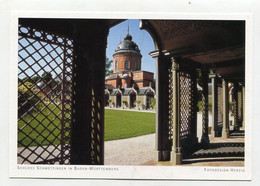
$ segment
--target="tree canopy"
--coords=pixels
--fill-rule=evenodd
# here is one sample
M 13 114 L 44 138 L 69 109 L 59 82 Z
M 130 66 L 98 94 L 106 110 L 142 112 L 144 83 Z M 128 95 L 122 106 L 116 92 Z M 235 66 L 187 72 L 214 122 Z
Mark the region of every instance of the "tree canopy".
M 113 60 L 109 60 L 109 58 L 106 58 L 105 72 L 105 76 L 107 76 L 113 72 L 113 70 L 110 70 L 111 66 L 112 66 Z

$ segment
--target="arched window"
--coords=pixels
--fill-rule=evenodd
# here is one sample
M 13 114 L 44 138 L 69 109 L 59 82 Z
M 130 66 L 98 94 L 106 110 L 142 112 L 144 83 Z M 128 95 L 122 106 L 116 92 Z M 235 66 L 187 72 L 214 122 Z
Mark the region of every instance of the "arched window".
M 118 61 L 116 59 L 115 64 L 115 69 L 118 70 Z
M 125 59 L 124 64 L 124 68 L 127 69 L 129 68 L 129 63 L 127 59 Z
M 136 60 L 135 67 L 135 69 L 139 69 L 139 64 Z

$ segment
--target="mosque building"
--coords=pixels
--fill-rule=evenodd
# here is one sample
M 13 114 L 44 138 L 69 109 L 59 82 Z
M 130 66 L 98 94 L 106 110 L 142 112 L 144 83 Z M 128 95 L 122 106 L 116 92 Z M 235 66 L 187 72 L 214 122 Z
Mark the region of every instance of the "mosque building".
M 132 41 L 132 37 L 129 33 L 129 29 L 123 41 L 120 42 L 113 55 L 113 73 L 107 76 L 105 80 L 105 105 L 107 106 L 119 108 L 142 109 L 151 109 L 151 98 L 153 98 L 155 94 L 154 85 L 154 73 L 146 71 L 141 70 L 142 62 L 141 60 L 142 58 L 138 45 Z

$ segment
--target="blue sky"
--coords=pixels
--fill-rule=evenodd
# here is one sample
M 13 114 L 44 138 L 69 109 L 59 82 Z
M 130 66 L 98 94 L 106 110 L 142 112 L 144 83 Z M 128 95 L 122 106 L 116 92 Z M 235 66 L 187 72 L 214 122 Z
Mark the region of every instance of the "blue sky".
M 53 60 L 54 58 L 57 63 L 61 63 L 63 61 L 57 56 L 56 52 L 61 53 L 59 52 L 60 47 L 57 48 L 55 52 L 51 52 L 53 48 L 50 44 L 43 42 L 36 41 L 32 39 L 25 39 L 20 36 L 19 47 L 18 45 L 19 54 L 18 61 L 22 63 L 19 64 L 19 68 L 26 71 L 27 76 L 33 76 L 37 73 L 40 77 L 43 72 L 41 69 L 42 68 L 49 72 L 52 72 L 53 77 L 56 77 L 62 70 L 54 67 L 57 66 Z M 138 45 L 142 55 L 142 70 L 156 73 L 155 72 L 155 60 L 148 54 L 155 49 L 152 37 L 150 35 L 147 31 L 139 29 L 139 20 L 131 20 L 127 20 L 111 28 L 109 32 L 107 44 L 106 56 L 111 60 L 113 59 L 113 55 L 121 39 L 121 42 L 127 33 L 127 27 L 129 23 L 129 32 L 132 36 L 134 41 Z M 32 53 L 35 60 L 30 57 L 28 53 L 24 50 L 23 50 L 21 46 L 27 47 L 26 49 L 31 55 Z M 35 72 L 30 68 L 28 66 L 21 58 L 26 58 L 27 63 L 32 66 Z M 19 78 L 24 78 L 25 74 L 19 69 Z M 29 45 L 29 41 L 37 49 L 39 49 L 39 51 L 35 53 L 35 49 Z M 38 53 L 44 56 L 46 61 L 42 60 Z M 46 56 L 45 56 L 47 51 L 52 53 Z M 38 64 L 34 61 L 39 59 Z M 55 68 L 53 71 L 50 67 Z M 45 46 L 42 48 L 40 47 Z
M 132 34 L 133 41 L 138 45 L 142 55 L 142 70 L 153 72 L 155 73 L 155 59 L 152 58 L 148 53 L 155 50 L 153 40 L 149 33 L 147 31 L 139 29 L 139 20 L 135 19 L 130 19 L 129 22 L 129 32 L 131 36 Z M 120 40 L 122 41 L 124 37 L 127 33 L 128 20 L 125 21 L 115 26 L 110 29 L 108 37 L 106 54 L 109 59 L 112 61 L 115 50 L 120 42 Z

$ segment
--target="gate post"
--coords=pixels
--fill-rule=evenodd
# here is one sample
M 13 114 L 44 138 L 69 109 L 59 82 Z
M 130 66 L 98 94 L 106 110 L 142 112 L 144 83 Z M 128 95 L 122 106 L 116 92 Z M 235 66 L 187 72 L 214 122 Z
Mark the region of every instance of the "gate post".
M 170 159 L 170 155 L 171 145 L 169 137 L 169 82 L 169 78 L 168 74 L 169 64 L 166 58 L 161 51 L 157 50 L 158 51 L 151 52 L 150 55 L 154 58 L 156 58 L 156 112 L 156 144 L 155 142 L 157 152 L 156 155 L 156 159 L 159 161 L 169 161 Z
M 172 79 L 173 99 L 172 103 L 173 113 L 173 138 L 172 147 L 171 160 L 174 165 L 180 165 L 182 161 L 182 157 L 180 141 L 180 126 L 181 128 L 180 119 L 180 82 L 179 65 L 175 60 L 174 58 L 171 58 L 172 66 Z

